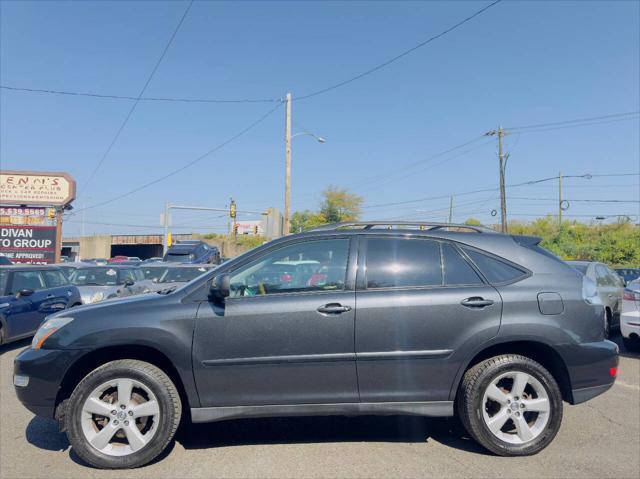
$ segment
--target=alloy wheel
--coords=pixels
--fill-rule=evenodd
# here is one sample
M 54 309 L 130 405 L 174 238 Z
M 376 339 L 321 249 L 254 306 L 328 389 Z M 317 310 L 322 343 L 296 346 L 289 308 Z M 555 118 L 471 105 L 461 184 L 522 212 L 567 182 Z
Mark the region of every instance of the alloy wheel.
M 521 371 L 511 371 L 502 374 L 493 379 L 487 387 L 484 393 L 482 403 L 482 413 L 485 424 L 494 436 L 507 443 L 518 445 L 527 443 L 537 438 L 544 430 L 549 420 L 551 409 L 551 403 L 547 392 L 542 384 L 536 378 L 529 374 Z
M 86 439 L 91 446 L 102 453 L 111 456 L 124 456 L 135 453 L 145 447 L 152 439 L 158 429 L 160 418 L 160 409 L 158 400 L 149 387 L 138 381 L 127 378 L 118 378 L 102 384 L 93 390 L 84 402 L 81 413 L 81 423 L 82 431 Z

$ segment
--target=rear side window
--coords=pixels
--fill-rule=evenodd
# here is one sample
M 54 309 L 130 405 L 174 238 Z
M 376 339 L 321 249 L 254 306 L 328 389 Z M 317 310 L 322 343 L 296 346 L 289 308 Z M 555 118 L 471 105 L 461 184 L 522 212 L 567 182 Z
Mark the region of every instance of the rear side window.
M 9 272 L 7 271 L 0 271 L 0 295 L 4 295 L 5 293 L 6 288 L 8 280 Z
M 525 272 L 504 262 L 487 255 L 471 249 L 463 248 L 466 254 L 467 254 L 490 283 L 501 283 L 514 281 L 525 276 Z
M 50 271 L 43 271 L 43 274 L 48 287 L 51 288 L 60 287 L 69 284 L 67 277 L 60 271 L 52 270 Z
M 367 239 L 366 267 L 367 289 L 402 287 L 442 286 L 442 274 L 439 245 L 436 241 L 427 240 L 384 238 Z
M 46 287 L 39 271 L 18 271 L 13 274 L 12 289 L 12 293 L 16 293 L 22 290 L 27 289 L 35 291 L 42 289 Z
M 444 243 L 442 246 L 444 285 L 480 285 L 484 283 L 476 272 L 452 245 Z

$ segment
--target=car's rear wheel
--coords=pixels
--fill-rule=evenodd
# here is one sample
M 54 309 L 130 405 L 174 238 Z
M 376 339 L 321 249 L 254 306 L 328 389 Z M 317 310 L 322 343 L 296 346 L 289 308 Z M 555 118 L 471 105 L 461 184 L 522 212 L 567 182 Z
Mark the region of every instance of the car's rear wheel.
M 523 456 L 535 454 L 545 448 L 553 439 L 560 428 L 562 417 L 562 396 L 554 377 L 537 362 L 522 356 L 509 354 L 490 358 L 476 365 L 467 371 L 463 379 L 457 398 L 457 407 L 460 418 L 470 435 L 489 451 L 502 456 Z
M 181 418 L 181 404 L 178 392 L 172 381 L 163 371 L 151 364 L 135 360 L 118 360 L 103 365 L 88 374 L 76 387 L 70 398 L 66 415 L 68 439 L 75 453 L 86 462 L 96 467 L 110 469 L 132 468 L 144 465 L 156 458 L 167 446 L 173 438 Z

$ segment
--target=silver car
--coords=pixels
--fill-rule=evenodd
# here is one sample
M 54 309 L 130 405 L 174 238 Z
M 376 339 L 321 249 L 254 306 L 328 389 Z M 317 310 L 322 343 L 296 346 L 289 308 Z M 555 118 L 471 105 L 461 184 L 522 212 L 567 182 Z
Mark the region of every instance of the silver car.
M 123 297 L 146 293 L 152 291 L 153 283 L 145 279 L 141 270 L 137 267 L 112 265 L 102 266 L 96 266 L 90 265 L 83 267 L 79 267 L 72 272 L 70 279 L 71 283 L 78 287 L 84 304 L 96 303 L 108 299 Z
M 605 337 L 609 337 L 612 329 L 620 327 L 620 319 L 622 299 L 624 287 L 624 283 L 621 277 L 613 270 L 603 263 L 584 261 L 567 261 L 570 265 L 592 280 L 596 283 L 598 295 L 605 307 Z
M 215 267 L 217 265 L 205 264 L 176 264 L 174 263 L 167 265 L 166 262 L 164 266 L 150 266 L 142 269 L 147 278 L 152 278 L 153 285 L 152 290 L 155 291 L 169 290 L 180 286 L 200 276 Z

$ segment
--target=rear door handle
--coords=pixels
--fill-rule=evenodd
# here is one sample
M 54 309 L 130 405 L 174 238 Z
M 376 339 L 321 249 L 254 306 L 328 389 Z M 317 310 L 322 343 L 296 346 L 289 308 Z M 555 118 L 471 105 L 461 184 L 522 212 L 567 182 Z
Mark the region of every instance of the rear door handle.
M 465 299 L 461 301 L 461 305 L 470 308 L 482 308 L 493 305 L 494 301 L 489 299 L 485 299 L 481 297 L 471 297 Z
M 324 305 L 317 308 L 317 311 L 322 314 L 331 315 L 335 315 L 350 311 L 352 307 L 348 306 L 344 306 L 338 303 L 331 303 Z

